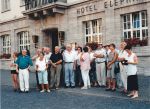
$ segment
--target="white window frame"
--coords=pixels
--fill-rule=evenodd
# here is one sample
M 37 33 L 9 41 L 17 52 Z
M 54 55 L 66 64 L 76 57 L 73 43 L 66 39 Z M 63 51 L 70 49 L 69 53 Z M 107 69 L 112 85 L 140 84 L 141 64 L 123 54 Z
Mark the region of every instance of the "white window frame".
M 102 19 L 98 19 L 94 20 L 86 21 L 84 23 L 85 39 L 85 43 L 92 43 L 92 42 L 100 44 L 102 43 Z M 88 27 L 85 26 L 88 25 Z
M 136 34 L 136 37 L 135 38 L 139 38 L 141 41 L 144 37 L 145 38 L 144 36 L 143 38 L 142 31 L 145 31 L 145 35 L 147 32 L 147 36 L 145 37 L 148 37 L 148 25 L 147 21 L 148 23 L 147 19 L 148 21 L 147 16 L 147 11 L 139 11 L 141 12 L 137 12 L 123 15 L 122 20 L 123 18 L 123 38 L 125 39 L 127 39 L 134 38 L 133 33 L 135 30 Z M 137 27 L 134 28 L 134 26 L 133 22 L 134 24 L 133 17 L 134 14 L 139 14 L 139 21 L 140 25 L 141 26 Z M 124 17 L 126 16 L 130 16 L 130 28 L 128 29 L 127 27 L 125 30 L 124 25 L 126 22 L 124 21 Z M 145 27 L 142 27 L 142 20 L 144 20 L 145 24 Z M 143 19 L 142 18 L 142 13 L 145 13 L 145 19 Z M 139 30 L 140 34 L 140 37 L 137 37 L 137 33 Z M 129 37 L 128 33 L 130 32 L 131 33 L 131 37 Z M 125 38 L 125 32 L 127 35 L 127 37 Z
M 2 35 L 2 53 L 4 54 L 5 53 L 6 54 L 10 54 L 11 52 L 11 39 L 9 34 L 5 34 L 7 35 Z
M 1 5 L 2 9 L 2 12 L 5 12 L 10 10 L 10 0 L 1 0 L 1 3 L 2 7 Z
M 20 0 L 20 4 L 21 8 L 23 6 L 25 6 L 25 0 Z
M 21 49 L 26 49 L 30 50 L 30 41 L 29 32 L 27 31 L 24 31 L 20 32 L 17 34 L 19 41 L 18 40 L 19 44 L 19 51 L 23 50 Z

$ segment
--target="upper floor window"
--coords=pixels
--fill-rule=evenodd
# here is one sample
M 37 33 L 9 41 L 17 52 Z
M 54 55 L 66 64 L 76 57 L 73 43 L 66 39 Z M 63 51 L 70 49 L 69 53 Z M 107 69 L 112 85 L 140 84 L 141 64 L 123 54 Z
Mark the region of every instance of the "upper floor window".
M 94 42 L 100 44 L 98 43 L 102 43 L 102 19 L 96 19 L 98 20 L 93 20 L 84 22 L 84 26 L 85 30 L 84 28 L 85 32 L 85 41 L 86 43 L 90 43 Z
M 123 33 L 124 39 L 136 38 L 141 40 L 147 37 L 148 37 L 148 30 L 147 15 L 147 11 L 140 11 L 142 12 L 137 12 L 123 15 L 122 18 L 123 16 Z
M 25 6 L 25 0 L 20 0 L 20 6 Z
M 2 0 L 2 12 L 4 12 L 10 10 L 10 0 Z
M 20 50 L 24 49 L 30 50 L 30 43 L 29 32 L 25 31 L 21 32 L 20 31 L 17 35 L 19 40 L 19 51 L 22 51 Z
M 11 42 L 10 35 L 3 35 L 2 38 L 2 50 L 3 54 L 10 54 L 11 52 Z

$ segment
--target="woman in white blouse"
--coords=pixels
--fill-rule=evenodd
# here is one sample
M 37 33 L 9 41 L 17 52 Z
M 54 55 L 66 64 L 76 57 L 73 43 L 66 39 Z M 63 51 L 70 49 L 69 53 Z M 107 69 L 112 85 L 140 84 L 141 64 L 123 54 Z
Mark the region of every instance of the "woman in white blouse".
M 137 70 L 138 59 L 136 55 L 136 54 L 131 51 L 131 48 L 133 48 L 129 45 L 128 44 L 125 48 L 125 49 L 128 54 L 126 58 L 124 59 L 126 60 L 125 63 L 127 63 L 127 77 L 128 75 L 127 80 L 127 88 L 129 92 L 130 90 L 130 94 L 127 95 L 130 96 L 132 98 L 137 98 L 138 96 L 138 85 Z

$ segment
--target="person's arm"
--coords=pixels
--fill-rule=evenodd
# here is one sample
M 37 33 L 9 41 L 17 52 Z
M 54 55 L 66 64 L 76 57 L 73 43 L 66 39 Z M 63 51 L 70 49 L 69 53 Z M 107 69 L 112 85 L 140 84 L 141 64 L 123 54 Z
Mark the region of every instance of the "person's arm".
M 115 63 L 116 59 L 117 61 L 118 55 L 115 51 L 115 55 L 112 61 L 108 63 L 108 66 L 113 65 L 111 64 Z
M 20 57 L 18 57 L 15 63 L 16 63 L 16 70 L 17 74 L 19 71 L 18 66 L 19 68 L 19 63 Z

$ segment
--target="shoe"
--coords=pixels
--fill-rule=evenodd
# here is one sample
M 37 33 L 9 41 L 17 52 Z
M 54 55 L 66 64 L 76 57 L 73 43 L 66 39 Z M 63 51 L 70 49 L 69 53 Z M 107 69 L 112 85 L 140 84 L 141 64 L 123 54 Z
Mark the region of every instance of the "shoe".
M 39 91 L 42 93 L 46 91 L 44 90 Z
M 111 88 L 107 88 L 107 89 L 104 90 L 106 91 L 111 91 Z
M 58 86 L 57 88 L 56 86 L 56 90 L 59 90 Z
M 65 86 L 65 88 L 69 88 L 69 86 Z
M 50 90 L 48 88 L 47 92 L 50 93 Z
M 25 91 L 25 93 L 29 93 L 29 91 Z
M 131 97 L 132 99 L 137 98 L 138 98 L 138 95 L 135 95 Z
M 88 88 L 91 88 L 90 84 L 89 86 L 88 84 Z
M 71 86 L 71 88 L 75 88 L 75 86 Z
M 12 90 L 15 92 L 17 92 L 17 89 Z
M 133 94 L 131 93 L 126 96 L 130 97 L 134 95 Z
M 24 91 L 19 90 L 19 93 L 24 93 Z
M 115 89 L 111 89 L 112 92 L 115 92 L 117 90 Z
M 103 85 L 100 87 L 104 88 L 107 86 Z
M 87 87 L 83 87 L 80 89 L 89 89 Z

